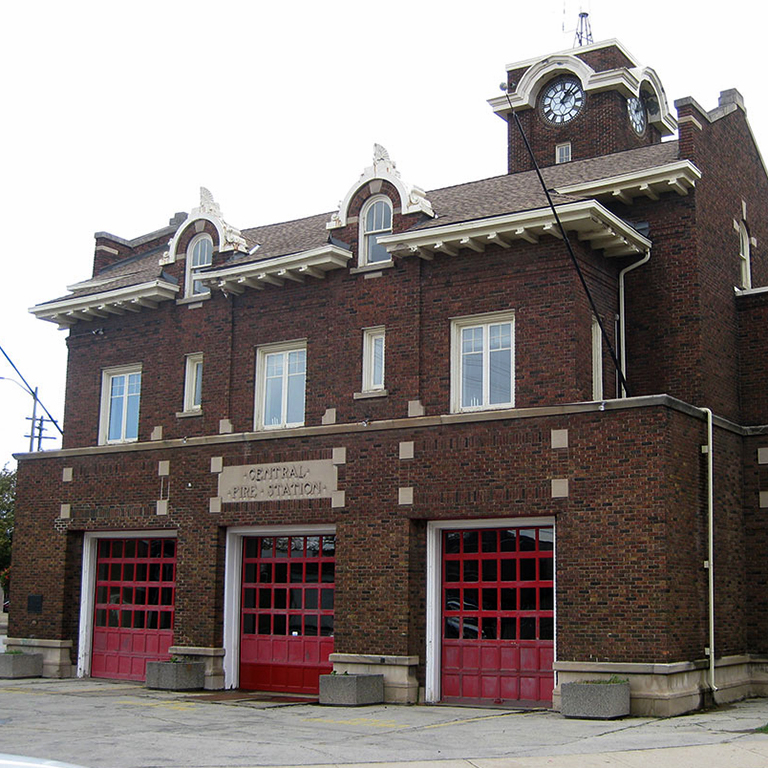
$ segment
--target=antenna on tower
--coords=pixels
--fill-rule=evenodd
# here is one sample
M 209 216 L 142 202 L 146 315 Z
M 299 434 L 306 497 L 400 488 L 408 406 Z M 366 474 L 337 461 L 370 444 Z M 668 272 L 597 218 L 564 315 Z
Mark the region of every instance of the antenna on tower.
M 574 43 L 574 47 L 579 47 L 594 43 L 589 18 L 589 13 L 581 11 L 579 14 L 579 22 L 575 34 Z

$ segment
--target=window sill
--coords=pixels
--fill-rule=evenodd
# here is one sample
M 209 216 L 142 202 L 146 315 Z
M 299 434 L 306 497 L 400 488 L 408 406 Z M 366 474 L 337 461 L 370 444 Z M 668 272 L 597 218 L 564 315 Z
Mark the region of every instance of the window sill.
M 185 304 L 190 305 L 199 304 L 204 301 L 210 300 L 212 296 L 211 292 L 203 294 L 197 294 L 193 296 L 190 296 L 175 300 L 177 305 L 183 305 Z M 190 308 L 194 308 L 191 305 Z
M 184 418 L 197 417 L 202 416 L 202 409 L 193 410 L 178 412 L 175 414 L 177 418 Z
M 391 260 L 388 261 L 384 261 L 371 264 L 367 264 L 356 267 L 350 268 L 349 272 L 350 274 L 369 273 L 391 268 L 394 268 L 394 262 Z
M 355 392 L 353 395 L 353 399 L 358 400 L 384 397 L 388 396 L 388 392 L 385 388 L 380 390 L 375 390 L 359 392 Z

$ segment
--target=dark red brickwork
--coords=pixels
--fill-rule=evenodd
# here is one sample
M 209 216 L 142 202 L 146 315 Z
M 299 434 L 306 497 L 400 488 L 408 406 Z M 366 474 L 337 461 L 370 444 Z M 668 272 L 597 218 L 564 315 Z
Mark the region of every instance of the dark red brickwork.
M 699 657 L 706 640 L 705 584 L 706 532 L 703 465 L 699 446 L 705 438 L 705 421 L 660 406 L 611 412 L 388 431 L 356 432 L 316 438 L 285 438 L 238 445 L 193 446 L 101 456 L 54 458 L 23 462 L 21 509 L 27 523 L 17 530 L 14 587 L 20 593 L 46 591 L 45 612 L 39 617 L 13 612 L 11 636 L 66 637 L 76 642 L 78 546 L 84 530 L 174 529 L 178 534 L 178 570 L 175 644 L 216 647 L 222 643 L 221 572 L 223 565 L 222 531 L 228 526 L 333 523 L 337 531 L 336 651 L 423 655 L 424 597 L 424 520 L 554 516 L 558 543 L 558 633 L 561 658 L 660 662 Z M 347 463 L 339 467 L 339 487 L 347 491 L 344 509 L 332 509 L 327 500 L 225 504 L 221 514 L 210 514 L 207 500 L 216 494 L 217 475 L 210 473 L 210 456 L 223 456 L 225 465 L 328 458 L 339 444 L 347 448 Z M 735 653 L 746 644 L 727 617 L 744 611 L 744 582 L 732 565 L 744 558 L 738 482 L 721 484 L 717 506 L 725 510 L 718 521 L 718 558 L 723 560 L 721 643 Z M 724 478 L 740 473 L 739 439 L 718 432 L 717 464 Z M 159 460 L 170 460 L 169 515 L 155 515 Z M 551 478 L 570 477 L 571 491 L 568 499 L 551 499 Z M 569 429 L 569 448 L 551 449 L 550 430 Z M 415 442 L 415 459 L 399 460 L 399 443 L 406 440 Z M 398 505 L 398 487 L 414 487 L 414 505 Z M 20 554 L 31 549 L 51 554 L 42 564 Z M 59 503 L 71 503 L 71 520 L 58 522 Z M 73 482 L 61 483 L 62 467 L 73 466 Z
M 739 333 L 740 399 L 742 411 L 742 420 L 747 425 L 768 424 L 768 292 L 738 297 L 737 302 Z

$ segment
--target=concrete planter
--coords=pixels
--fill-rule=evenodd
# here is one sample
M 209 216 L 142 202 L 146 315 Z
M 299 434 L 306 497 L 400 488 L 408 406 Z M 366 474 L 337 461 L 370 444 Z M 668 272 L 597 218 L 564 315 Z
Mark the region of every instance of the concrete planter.
M 204 688 L 205 670 L 205 662 L 168 662 L 147 662 L 146 669 L 146 687 L 152 689 L 179 691 L 192 690 L 198 690 Z
M 346 675 L 331 674 L 319 676 L 319 703 L 327 705 L 348 706 L 359 706 L 380 703 L 384 702 L 384 676 L 372 674 L 358 674 Z
M 630 713 L 630 688 L 628 680 L 620 682 L 580 682 L 562 683 L 561 688 L 561 714 L 570 718 L 595 719 L 614 719 L 626 716 Z
M 41 677 L 43 670 L 43 655 L 36 653 L 32 654 L 18 653 L 0 653 L 0 678 L 20 678 Z

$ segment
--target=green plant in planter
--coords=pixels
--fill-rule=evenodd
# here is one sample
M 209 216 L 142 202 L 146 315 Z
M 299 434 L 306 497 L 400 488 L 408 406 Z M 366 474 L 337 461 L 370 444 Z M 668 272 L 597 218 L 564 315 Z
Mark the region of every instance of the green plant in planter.
M 8 655 L 20 655 L 23 653 L 22 651 L 13 649 L 14 650 L 12 650 L 7 649 L 3 652 Z
M 627 678 L 622 678 L 616 675 L 612 675 L 609 679 L 595 679 L 580 681 L 581 682 L 589 684 L 625 684 L 629 682 Z

